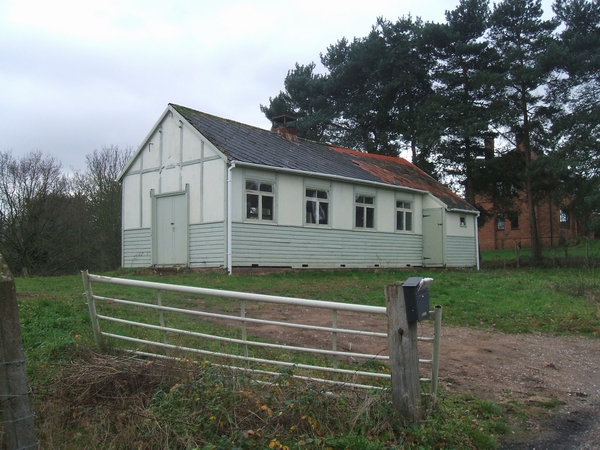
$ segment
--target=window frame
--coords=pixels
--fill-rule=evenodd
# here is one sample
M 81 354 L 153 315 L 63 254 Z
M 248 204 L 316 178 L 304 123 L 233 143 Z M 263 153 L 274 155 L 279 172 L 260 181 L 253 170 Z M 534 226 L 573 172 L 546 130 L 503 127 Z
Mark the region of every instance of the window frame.
M 370 194 L 355 192 L 354 199 L 354 228 L 361 230 L 376 230 L 376 197 L 374 194 Z M 359 216 L 358 212 L 359 208 L 362 209 L 362 225 L 358 225 L 357 223 Z M 368 227 L 369 217 L 369 211 L 372 211 L 371 218 L 372 226 Z M 364 201 L 368 199 L 373 201 L 369 203 Z M 363 199 L 363 201 L 359 202 L 359 199 Z
M 506 217 L 510 223 L 511 226 L 511 230 L 518 230 L 519 228 L 519 215 L 517 212 L 513 212 L 506 215 L 508 216 Z
M 399 199 L 395 199 L 395 212 L 396 210 L 395 219 L 395 232 L 414 233 L 414 218 L 415 216 L 413 207 L 415 202 L 411 200 Z M 402 228 L 399 228 L 399 222 L 398 218 L 400 213 L 402 216 Z M 411 219 L 407 221 L 407 215 Z M 407 230 L 407 222 L 410 226 Z
M 272 180 L 267 180 L 251 177 L 249 177 L 244 180 L 245 193 L 244 202 L 244 220 L 246 221 L 268 223 L 276 223 L 276 218 L 275 214 L 276 210 L 276 182 Z M 249 202 L 249 196 L 254 196 L 258 197 L 257 208 L 257 217 L 250 217 L 249 214 L 250 209 Z M 265 198 L 270 198 L 272 202 L 271 214 L 271 218 L 264 218 L 264 208 L 263 206 Z M 252 189 L 248 187 L 248 183 L 256 183 L 258 189 Z M 263 184 L 265 186 L 270 186 L 271 190 L 269 191 L 261 189 Z
M 304 188 L 305 193 L 304 196 L 304 224 L 308 226 L 325 227 L 331 227 L 331 194 L 330 189 L 320 187 L 306 186 Z M 319 215 L 319 220 L 309 221 L 308 204 L 310 203 L 316 203 L 316 206 L 311 209 L 321 212 L 321 205 L 326 205 L 326 213 L 327 223 L 321 223 L 320 214 Z M 315 197 L 308 197 L 308 191 L 314 191 Z M 326 197 L 319 197 L 317 193 L 324 193 Z
M 497 214 L 496 223 L 496 229 L 499 231 L 506 231 L 506 217 L 504 213 L 499 213 Z
M 559 223 L 561 228 L 570 228 L 570 215 L 568 211 L 562 208 L 559 211 Z

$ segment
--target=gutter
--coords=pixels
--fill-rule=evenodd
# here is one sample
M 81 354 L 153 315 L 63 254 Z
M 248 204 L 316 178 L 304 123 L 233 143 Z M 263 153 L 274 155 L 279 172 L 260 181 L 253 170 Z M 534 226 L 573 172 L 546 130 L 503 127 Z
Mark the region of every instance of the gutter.
M 294 169 L 290 169 L 260 164 L 237 161 L 231 161 L 230 163 L 238 166 L 287 173 L 295 175 L 316 177 L 320 178 L 333 179 L 338 181 L 347 182 L 354 184 L 359 183 L 383 188 L 400 190 L 430 195 L 439 200 L 438 198 L 430 192 L 426 190 L 388 184 L 380 182 L 370 181 L 336 175 L 332 175 L 321 173 L 305 171 Z M 447 208 L 448 211 L 462 212 L 469 214 L 476 214 L 478 218 L 481 213 L 477 210 L 468 210 Z
M 236 162 L 232 161 L 229 165 L 227 172 L 227 235 L 226 239 L 227 255 L 227 265 L 228 275 L 232 275 L 232 186 L 232 171 L 236 166 Z
M 479 213 L 475 218 L 475 232 L 476 248 L 475 246 L 476 252 L 476 261 L 477 269 L 479 272 L 480 268 L 480 253 L 479 242 L 478 225 L 478 221 Z
M 424 194 L 432 194 L 428 191 L 414 188 L 392 185 L 380 182 L 377 182 L 335 175 L 291 169 L 265 165 L 238 161 L 232 161 L 231 163 L 239 166 L 285 173 L 302 176 L 307 176 L 337 180 L 338 181 L 349 182 L 354 184 L 358 183 L 388 188 L 395 188 L 399 190 L 404 190 Z
M 451 212 L 455 212 L 472 214 L 476 214 L 476 218 L 480 216 L 480 211 L 478 210 L 466 210 L 462 209 L 448 208 L 448 211 Z

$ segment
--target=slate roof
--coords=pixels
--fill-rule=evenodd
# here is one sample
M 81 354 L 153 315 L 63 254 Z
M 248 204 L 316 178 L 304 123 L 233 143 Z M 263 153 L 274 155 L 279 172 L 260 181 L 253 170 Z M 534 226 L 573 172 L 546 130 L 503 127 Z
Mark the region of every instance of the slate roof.
M 360 181 L 381 183 L 427 191 L 442 201 L 449 208 L 477 212 L 473 206 L 405 159 L 367 153 L 302 139 L 292 142 L 276 132 L 266 130 L 215 116 L 174 104 L 169 104 L 231 161 L 254 164 L 276 168 L 287 169 L 348 178 Z

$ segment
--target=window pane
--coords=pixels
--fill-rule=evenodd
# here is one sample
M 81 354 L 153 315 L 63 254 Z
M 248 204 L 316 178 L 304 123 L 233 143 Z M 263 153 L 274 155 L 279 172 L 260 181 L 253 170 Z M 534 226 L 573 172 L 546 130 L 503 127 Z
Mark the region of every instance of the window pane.
M 404 213 L 401 211 L 397 211 L 396 216 L 397 214 L 397 219 L 396 229 L 401 231 L 404 230 Z
M 364 197 L 364 203 L 367 204 L 373 204 L 374 202 L 374 198 L 372 197 Z
M 273 186 L 270 184 L 264 183 L 260 183 L 260 191 L 263 192 L 273 192 Z
M 560 222 L 563 223 L 567 222 L 569 221 L 569 217 L 568 212 L 564 210 L 560 210 Z
M 411 209 L 411 203 L 409 202 L 405 202 L 404 204 L 404 208 L 407 209 Z
M 412 212 L 406 212 L 405 215 L 405 230 L 408 231 L 412 231 Z
M 316 208 L 316 202 L 312 201 L 307 201 L 306 204 L 306 223 L 313 224 L 317 223 L 316 222 L 316 214 L 315 216 Z
M 262 215 L 261 219 L 264 220 L 273 220 L 273 210 L 274 198 L 269 196 L 262 196 Z
M 247 194 L 247 199 L 246 203 L 247 209 L 246 217 L 249 219 L 257 219 L 259 218 L 258 213 L 259 196 L 255 194 Z
M 364 227 L 364 207 L 358 206 L 356 208 L 356 215 L 355 226 L 360 228 Z
M 328 195 L 327 191 L 317 191 L 317 194 L 318 198 L 323 199 L 328 199 Z
M 504 216 L 500 214 L 499 214 L 497 218 L 497 229 L 500 230 L 504 230 L 505 228 L 504 220 Z
M 327 225 L 328 223 L 328 203 L 322 202 L 323 203 L 319 203 L 319 224 L 323 225 Z
M 246 182 L 246 189 L 249 190 L 253 190 L 257 191 L 258 189 L 258 183 L 254 181 L 248 180 Z
M 306 197 L 314 198 L 316 197 L 317 191 L 312 189 L 306 189 Z
M 355 199 L 356 203 L 364 203 L 364 196 L 360 195 L 356 195 Z
M 367 217 L 366 215 L 366 227 L 369 228 L 374 228 L 374 208 L 366 208 L 367 212 L 366 210 Z

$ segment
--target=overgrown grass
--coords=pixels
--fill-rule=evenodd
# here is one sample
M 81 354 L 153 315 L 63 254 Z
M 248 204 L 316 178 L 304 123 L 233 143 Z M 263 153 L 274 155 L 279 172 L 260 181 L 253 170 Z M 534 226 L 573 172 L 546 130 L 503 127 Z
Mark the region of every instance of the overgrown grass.
M 205 364 L 193 368 L 176 366 L 161 371 L 159 362 L 140 366 L 116 358 L 120 365 L 113 365 L 109 356 L 102 362 L 90 355 L 93 339 L 80 275 L 49 278 L 16 279 L 24 342 L 42 442 L 46 448 L 237 448 L 365 448 L 495 448 L 498 436 L 508 431 L 507 419 L 498 405 L 473 398 L 442 393 L 438 407 L 420 424 L 405 424 L 394 415 L 389 399 L 379 394 L 332 390 L 287 379 L 284 373 L 276 387 L 254 385 L 242 375 L 216 369 Z M 525 268 L 518 270 L 508 269 L 448 271 L 444 270 L 308 271 L 274 273 L 266 275 L 236 274 L 230 277 L 221 272 L 189 273 L 162 275 L 144 271 L 120 271 L 106 275 L 213 288 L 384 306 L 384 286 L 414 276 L 432 276 L 431 301 L 444 307 L 444 326 L 472 326 L 512 333 L 535 332 L 600 337 L 600 280 L 597 268 L 557 269 Z M 115 286 L 94 284 L 95 294 L 124 298 L 132 293 L 140 300 L 156 303 L 156 293 Z M 163 293 L 163 302 L 186 307 L 194 304 L 188 297 Z M 207 305 L 231 308 L 220 299 L 204 299 Z M 105 383 L 90 395 L 102 369 L 111 369 L 99 380 Z M 132 311 L 128 318 L 141 313 Z
M 37 406 L 40 435 L 47 448 L 59 447 L 66 449 L 88 448 L 199 449 L 346 449 L 471 448 L 492 449 L 497 447 L 496 437 L 508 431 L 500 408 L 495 404 L 464 396 L 449 397 L 440 403 L 440 407 L 419 424 L 404 423 L 394 412 L 387 393 L 356 391 L 291 380 L 283 372 L 276 384 L 257 384 L 242 373 L 220 369 L 202 361 L 199 365 L 183 363 L 165 365 L 160 362 L 149 363 L 127 358 L 81 353 L 81 358 L 65 368 L 48 389 L 53 395 L 48 395 Z

